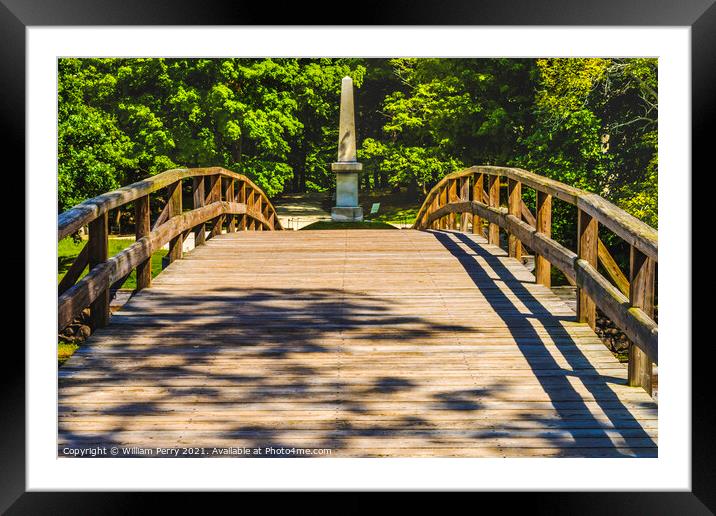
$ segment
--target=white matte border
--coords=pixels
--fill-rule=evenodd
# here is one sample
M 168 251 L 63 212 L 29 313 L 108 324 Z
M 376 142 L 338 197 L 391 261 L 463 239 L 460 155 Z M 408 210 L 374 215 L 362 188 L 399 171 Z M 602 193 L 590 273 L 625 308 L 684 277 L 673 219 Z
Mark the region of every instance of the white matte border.
M 691 146 L 690 28 L 520 27 L 421 27 L 263 28 L 259 27 L 123 28 L 27 27 L 27 193 L 27 271 L 27 401 L 27 490 L 86 490 L 381 489 L 588 490 L 690 490 L 691 418 L 690 366 L 691 356 L 690 315 L 690 220 L 683 217 L 683 209 L 690 206 Z M 660 321 L 659 457 L 655 459 L 313 459 L 92 459 L 56 458 L 57 417 L 56 314 L 56 143 L 56 58 L 68 56 L 262 56 L 337 57 L 431 56 L 442 57 L 652 56 L 659 57 L 659 209 L 661 249 L 659 259 Z

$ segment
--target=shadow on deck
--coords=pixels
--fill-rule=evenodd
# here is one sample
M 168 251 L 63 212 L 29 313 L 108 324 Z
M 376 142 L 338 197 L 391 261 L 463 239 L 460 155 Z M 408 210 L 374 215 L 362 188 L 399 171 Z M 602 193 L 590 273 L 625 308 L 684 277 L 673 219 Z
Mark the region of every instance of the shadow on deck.
M 426 294 L 427 308 L 420 309 L 420 293 L 410 302 L 377 283 L 368 289 L 262 287 L 262 269 L 256 265 L 254 280 L 227 271 L 225 285 L 200 291 L 151 288 L 138 294 L 59 371 L 59 420 L 60 448 L 96 445 L 154 447 L 331 448 L 334 455 L 387 456 L 656 456 L 656 443 L 633 412 L 656 409 L 644 396 L 628 404 L 613 389 L 625 383 L 622 375 L 608 376 L 596 369 L 565 326 L 568 316 L 554 314 L 495 254 L 462 233 L 416 232 L 401 240 L 408 254 L 414 241 L 439 243 L 480 291 L 489 290 L 486 302 L 508 329 L 506 335 L 518 348 L 532 373 L 506 368 L 503 374 L 470 366 L 473 360 L 482 360 L 479 350 L 462 351 L 462 339 L 489 335 L 489 330 L 450 315 L 451 299 L 440 303 Z M 376 273 L 382 264 L 394 278 L 405 258 L 376 258 Z M 264 262 L 264 272 L 291 284 L 291 275 Z M 316 264 L 316 275 L 328 281 L 333 271 Z M 410 269 L 404 265 L 405 286 L 400 292 L 410 292 Z M 556 349 L 568 365 L 567 369 L 553 356 Z M 524 306 L 518 307 L 506 290 L 516 295 Z M 492 275 L 476 260 L 479 256 L 489 265 Z M 197 274 L 188 268 L 171 274 Z M 524 380 L 538 390 L 519 385 Z

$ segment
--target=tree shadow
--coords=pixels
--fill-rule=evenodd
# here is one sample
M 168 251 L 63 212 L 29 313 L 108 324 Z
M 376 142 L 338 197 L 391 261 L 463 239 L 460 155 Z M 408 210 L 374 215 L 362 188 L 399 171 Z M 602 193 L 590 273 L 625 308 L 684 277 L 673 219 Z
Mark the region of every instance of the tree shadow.
M 555 406 L 557 419 L 526 410 L 509 420 L 494 420 L 489 404 L 508 394 L 507 378 L 481 379 L 477 386 L 460 343 L 481 331 L 453 316 L 416 315 L 408 302 L 387 295 L 328 288 L 240 288 L 228 286 L 177 291 L 154 288 L 141 291 L 113 316 L 109 326 L 96 332 L 59 371 L 59 448 L 97 446 L 259 448 L 331 448 L 335 455 L 381 456 L 406 443 L 441 455 L 443 451 L 482 447 L 491 454 L 510 455 L 500 448 L 499 439 L 525 431 L 550 447 L 590 448 L 610 437 L 587 416 L 586 405 L 568 381 L 569 374 L 582 378 L 588 373 L 601 408 L 618 427 L 628 446 L 644 446 L 641 426 L 615 396 L 604 396 L 605 385 L 620 380 L 588 371 L 589 363 L 560 324 L 562 317 L 551 315 L 499 261 L 472 241 L 461 244 L 445 233 L 434 235 L 469 273 L 477 288 L 494 288 L 499 280 L 517 294 L 530 313 L 522 313 L 506 295 L 490 297 L 493 309 L 511 326 L 512 336 L 535 373 L 555 370 L 556 376 L 535 375 Z M 579 374 L 559 368 L 529 321 L 541 321 L 552 339 L 562 341 L 560 351 Z M 453 360 L 453 365 L 432 370 L 431 341 L 455 350 L 436 354 L 437 359 Z M 499 278 L 493 280 L 474 260 L 482 255 Z M 417 361 L 402 363 L 406 356 L 424 356 Z M 229 451 L 218 456 L 253 456 Z M 604 455 L 622 455 L 616 448 Z M 417 362 L 423 369 L 410 370 Z M 131 451 L 124 456 L 141 456 Z
M 341 378 L 341 363 L 347 360 L 344 347 L 355 340 L 389 347 L 409 339 L 428 340 L 434 335 L 467 332 L 467 328 L 451 322 L 441 323 L 415 315 L 392 312 L 397 300 L 337 289 L 244 289 L 218 286 L 209 293 L 174 293 L 148 289 L 135 296 L 114 316 L 109 327 L 98 330 L 59 372 L 61 416 L 59 422 L 61 446 L 168 446 L 183 443 L 188 446 L 232 446 L 254 448 L 343 448 L 348 437 L 404 435 L 406 430 L 401 423 L 390 422 L 356 430 L 347 422 L 352 415 L 373 416 L 372 403 L 392 402 L 392 397 L 422 386 L 420 378 L 380 375 L 358 385 Z M 448 387 L 439 400 L 443 410 L 466 410 L 468 402 L 458 409 L 453 399 L 461 393 L 450 394 Z M 370 349 L 351 357 L 355 361 L 370 360 Z

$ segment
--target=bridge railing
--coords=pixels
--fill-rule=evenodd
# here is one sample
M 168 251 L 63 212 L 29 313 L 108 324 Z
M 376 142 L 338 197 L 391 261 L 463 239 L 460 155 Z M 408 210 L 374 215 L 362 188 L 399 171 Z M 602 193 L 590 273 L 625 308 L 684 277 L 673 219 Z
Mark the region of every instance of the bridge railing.
M 170 263 L 182 257 L 183 241 L 193 232 L 196 246 L 204 244 L 206 240 L 220 234 L 225 226 L 228 232 L 243 230 L 282 230 L 281 226 L 273 206 L 262 190 L 245 176 L 219 167 L 206 168 L 173 169 L 119 189 L 87 200 L 58 216 L 58 241 L 74 233 L 84 226 L 88 226 L 89 239 L 58 285 L 58 330 L 62 330 L 86 308 L 90 307 L 90 326 L 94 329 L 107 325 L 109 318 L 110 290 L 119 288 L 136 268 L 137 291 L 151 285 L 151 254 L 169 243 L 167 258 Z M 136 242 L 113 257 L 108 257 L 108 213 L 129 203 L 134 203 Z M 152 226 L 150 219 L 150 193 L 166 190 L 166 203 Z M 191 211 L 183 211 L 182 202 L 183 180 L 192 179 L 193 206 Z M 89 266 L 88 274 L 77 282 L 81 274 Z
M 657 231 L 596 194 L 575 188 L 522 169 L 490 166 L 476 166 L 446 176 L 430 191 L 418 213 L 413 227 L 417 229 L 447 229 L 468 231 L 485 236 L 489 243 L 499 245 L 500 229 L 507 232 L 508 255 L 521 260 L 523 244 L 535 252 L 535 277 L 537 282 L 550 287 L 551 265 L 560 270 L 577 289 L 577 319 L 596 329 L 596 306 L 623 331 L 632 343 L 629 348 L 629 385 L 644 387 L 650 394 L 652 390 L 652 362 L 658 365 L 658 326 L 654 319 L 654 305 L 656 266 L 658 255 Z M 551 238 L 551 215 L 553 197 L 576 206 L 578 219 L 577 250 L 576 254 Z M 599 223 L 630 244 L 630 264 L 629 279 L 623 274 L 598 235 Z M 523 185 L 536 191 L 536 214 L 532 214 L 522 197 Z M 501 178 L 507 178 L 506 208 L 500 205 Z M 599 262 L 611 278 L 613 283 L 598 271 Z M 461 214 L 459 229 L 457 225 L 457 214 Z

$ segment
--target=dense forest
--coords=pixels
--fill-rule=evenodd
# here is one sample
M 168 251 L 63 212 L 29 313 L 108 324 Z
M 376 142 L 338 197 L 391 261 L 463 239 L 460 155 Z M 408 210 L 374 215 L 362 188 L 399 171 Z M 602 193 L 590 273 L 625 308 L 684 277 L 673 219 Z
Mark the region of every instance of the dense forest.
M 351 75 L 356 86 L 356 123 L 364 189 L 404 189 L 415 194 L 417 203 L 443 175 L 473 164 L 515 165 L 600 194 L 656 228 L 657 224 L 657 65 L 656 59 L 555 58 L 551 59 L 449 59 L 415 58 L 377 59 L 303 59 L 287 58 L 253 59 L 91 59 L 59 59 L 58 207 L 61 212 L 87 198 L 174 167 L 222 166 L 249 176 L 272 197 L 286 191 L 329 190 L 335 181 L 329 166 L 336 156 L 340 84 L 342 76 Z

